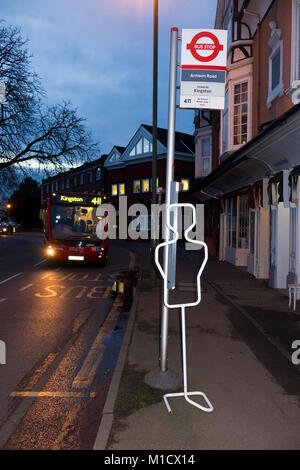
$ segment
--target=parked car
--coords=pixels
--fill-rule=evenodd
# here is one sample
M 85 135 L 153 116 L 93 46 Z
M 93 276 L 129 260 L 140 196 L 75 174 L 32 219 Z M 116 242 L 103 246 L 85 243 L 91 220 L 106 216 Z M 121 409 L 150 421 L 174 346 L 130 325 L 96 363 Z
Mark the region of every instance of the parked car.
M 17 229 L 15 228 L 14 230 L 15 225 L 14 224 L 16 223 L 12 223 L 6 216 L 2 216 L 1 218 L 0 216 L 0 233 L 7 234 L 11 234 Z M 18 223 L 17 225 L 19 225 Z

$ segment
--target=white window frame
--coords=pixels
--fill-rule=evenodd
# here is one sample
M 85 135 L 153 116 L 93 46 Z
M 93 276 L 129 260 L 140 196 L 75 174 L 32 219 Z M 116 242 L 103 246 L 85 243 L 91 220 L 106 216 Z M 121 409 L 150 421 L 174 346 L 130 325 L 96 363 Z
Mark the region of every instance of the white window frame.
M 230 133 L 229 146 L 232 148 L 238 148 L 245 144 L 241 143 L 236 145 L 234 142 L 234 119 L 235 113 L 234 115 L 235 106 L 234 99 L 235 95 L 234 91 L 236 86 L 238 85 L 242 86 L 243 83 L 247 83 L 247 103 L 240 102 L 239 105 L 247 104 L 247 143 L 250 139 L 249 127 L 250 113 L 250 81 L 247 76 L 244 80 L 241 76 L 238 80 L 232 81 L 231 92 L 231 100 L 230 98 L 231 107 L 230 109 L 232 110 L 229 114 L 230 123 L 228 127 Z M 241 132 L 241 136 L 243 135 Z M 241 125 L 242 127 L 242 122 Z
M 152 148 L 153 150 L 152 143 L 150 140 L 143 136 L 142 135 L 131 150 L 129 154 L 130 157 L 138 156 L 143 155 L 146 153 L 149 154 L 147 153 L 152 153 Z M 147 140 L 149 144 L 149 150 L 146 151 L 148 152 L 145 152 L 145 146 L 144 141 Z M 142 151 L 138 153 L 137 152 L 137 147 L 139 143 L 142 147 L 141 149 Z M 140 143 L 141 141 L 141 145 Z
M 249 230 L 250 226 L 249 224 L 250 218 L 249 201 L 248 197 L 248 211 L 243 220 L 244 224 L 241 228 L 241 199 L 243 195 L 238 196 L 234 196 L 226 200 L 225 204 L 226 226 L 226 242 L 225 247 L 234 249 L 241 250 L 241 249 L 250 251 L 250 235 Z M 245 237 L 240 236 L 243 228 L 247 236 Z M 242 240 L 246 240 L 245 245 L 243 246 Z M 232 235 L 235 234 L 235 237 Z
M 203 176 L 207 176 L 211 171 L 211 167 L 212 149 L 212 143 L 211 136 L 207 135 L 200 138 L 201 159 L 201 173 Z M 209 155 L 203 155 L 203 141 L 205 140 L 209 140 L 209 149 L 210 147 Z M 209 168 L 207 172 L 204 171 L 204 167 L 203 162 L 204 164 L 204 159 L 209 160 Z
M 292 23 L 291 46 L 291 85 L 293 88 L 293 82 L 300 79 L 300 0 L 292 0 Z
M 280 39 L 281 35 L 281 30 L 275 29 L 275 25 L 272 21 L 270 26 L 272 30 L 270 39 L 268 43 L 272 50 L 268 60 L 268 90 L 267 107 L 270 108 L 274 100 L 278 97 L 283 96 L 283 41 Z M 272 90 L 272 61 L 274 57 L 279 51 L 280 53 L 280 73 L 279 82 L 277 86 Z

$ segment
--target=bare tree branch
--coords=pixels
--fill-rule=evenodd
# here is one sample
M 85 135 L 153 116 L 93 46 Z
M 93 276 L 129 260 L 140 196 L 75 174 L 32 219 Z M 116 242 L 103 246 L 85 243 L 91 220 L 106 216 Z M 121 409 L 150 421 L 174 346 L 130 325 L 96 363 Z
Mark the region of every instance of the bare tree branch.
M 71 107 L 70 103 L 65 101 L 60 104 L 48 107 L 44 103 L 45 92 L 37 74 L 32 71 L 30 57 L 26 48 L 27 40 L 23 39 L 20 33 L 20 29 L 12 26 L 6 26 L 0 21 L 0 81 L 5 82 L 7 101 L 4 106 L 4 117 L 0 124 L 0 173 L 9 168 L 33 160 L 46 169 L 49 164 L 60 169 L 65 165 L 71 166 L 95 158 L 99 152 L 98 144 L 92 142 L 90 133 L 86 130 L 84 120 L 77 115 L 77 111 Z

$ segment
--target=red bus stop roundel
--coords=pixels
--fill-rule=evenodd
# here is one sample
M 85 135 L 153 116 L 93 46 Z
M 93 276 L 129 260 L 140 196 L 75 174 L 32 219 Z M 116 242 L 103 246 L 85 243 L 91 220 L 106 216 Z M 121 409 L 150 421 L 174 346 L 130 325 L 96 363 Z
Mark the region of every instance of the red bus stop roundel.
M 186 45 L 187 49 L 191 51 L 191 53 L 196 60 L 203 62 L 209 62 L 215 59 L 218 55 L 220 51 L 223 51 L 223 45 L 221 45 L 217 37 L 213 33 L 206 31 L 202 31 L 195 35 L 189 44 Z M 199 40 L 206 37 L 212 40 L 214 42 L 209 44 L 198 43 Z M 211 55 L 206 56 L 202 56 L 199 52 L 201 51 L 212 51 Z

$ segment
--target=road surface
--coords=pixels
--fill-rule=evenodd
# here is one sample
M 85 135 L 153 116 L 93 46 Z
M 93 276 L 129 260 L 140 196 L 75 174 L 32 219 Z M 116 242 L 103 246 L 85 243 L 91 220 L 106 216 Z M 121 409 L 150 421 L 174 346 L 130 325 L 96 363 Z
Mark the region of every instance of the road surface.
M 43 241 L 41 236 L 15 234 L 15 236 L 0 236 L 0 339 L 6 345 L 6 364 L 0 366 L 0 448 L 13 449 L 83 449 L 92 448 L 113 370 L 128 315 L 129 305 L 122 304 L 123 295 L 116 296 L 111 290 L 120 273 L 127 272 L 132 262 L 132 254 L 125 245 L 111 244 L 109 264 L 105 267 L 68 264 L 56 267 L 49 267 L 43 256 Z

